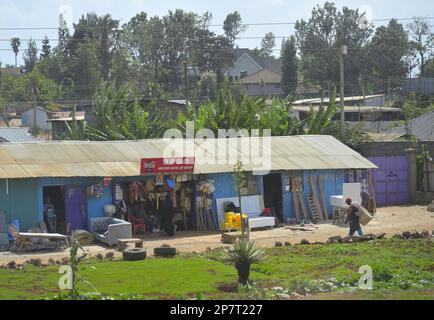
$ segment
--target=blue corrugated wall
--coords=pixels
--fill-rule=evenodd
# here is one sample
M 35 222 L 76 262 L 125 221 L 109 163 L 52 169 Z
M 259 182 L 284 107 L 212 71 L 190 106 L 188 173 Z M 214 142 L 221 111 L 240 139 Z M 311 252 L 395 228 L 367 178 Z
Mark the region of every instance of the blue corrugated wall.
M 309 178 L 310 174 L 314 177 L 317 188 L 317 192 L 319 192 L 317 184 L 317 176 L 319 175 L 323 177 L 324 190 L 329 214 L 332 215 L 332 208 L 330 205 L 330 196 L 342 194 L 342 190 L 344 181 L 344 170 L 311 170 L 307 171 L 303 171 L 303 197 L 310 216 L 310 211 L 307 200 L 307 194 L 311 192 Z M 210 174 L 205 177 L 208 179 L 214 180 L 216 188 L 215 192 L 213 195 L 213 212 L 217 215 L 216 198 L 233 197 L 237 196 L 237 195 L 233 187 L 233 181 L 231 173 L 222 173 L 220 174 Z M 292 192 L 285 192 L 285 172 L 282 172 L 282 188 L 283 192 L 282 199 L 282 208 L 285 221 L 290 218 L 295 218 L 295 213 L 292 202 Z M 264 194 L 263 185 L 263 176 L 257 176 L 258 194 Z
M 319 191 L 317 183 L 317 176 L 322 176 L 323 180 L 325 197 L 326 197 L 327 206 L 330 217 L 332 213 L 332 208 L 330 204 L 330 195 L 338 195 L 342 194 L 343 190 L 344 176 L 344 170 L 310 170 L 303 172 L 303 198 L 305 202 L 305 205 L 308 209 L 309 215 L 310 217 L 310 210 L 308 204 L 307 198 L 307 194 L 312 192 L 311 191 L 309 179 L 309 176 L 313 176 L 315 181 L 316 189 L 319 197 Z M 295 212 L 293 207 L 292 198 L 292 192 L 284 192 L 283 197 L 283 211 L 285 220 L 291 218 L 295 218 Z M 282 179 L 282 183 L 285 184 L 285 179 Z M 282 186 L 282 190 L 285 190 L 284 186 Z
M 213 197 L 213 212 L 217 220 L 217 210 L 216 199 L 221 198 L 234 197 L 238 196 L 234 188 L 233 182 L 232 173 L 219 173 L 217 174 L 208 174 L 204 179 L 214 180 L 215 190 Z M 257 182 L 258 190 L 257 194 L 263 194 L 263 176 L 254 176 L 257 178 Z

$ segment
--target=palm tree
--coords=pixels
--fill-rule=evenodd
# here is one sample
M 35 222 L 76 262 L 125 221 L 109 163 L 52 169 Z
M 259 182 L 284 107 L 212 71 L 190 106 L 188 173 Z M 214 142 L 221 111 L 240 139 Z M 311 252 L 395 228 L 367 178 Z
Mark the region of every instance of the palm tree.
M 19 52 L 19 48 L 21 44 L 20 38 L 14 37 L 12 39 L 11 37 L 10 43 L 13 51 L 15 55 L 15 67 L 17 67 L 17 57 Z

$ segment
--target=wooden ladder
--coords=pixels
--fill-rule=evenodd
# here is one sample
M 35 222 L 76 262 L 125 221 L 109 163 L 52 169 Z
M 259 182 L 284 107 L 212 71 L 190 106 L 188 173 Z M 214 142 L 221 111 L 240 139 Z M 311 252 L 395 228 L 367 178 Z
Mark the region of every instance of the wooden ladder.
M 315 223 L 316 222 L 320 220 L 320 219 L 318 211 L 316 207 L 313 195 L 311 193 L 307 194 L 307 195 L 309 206 Z

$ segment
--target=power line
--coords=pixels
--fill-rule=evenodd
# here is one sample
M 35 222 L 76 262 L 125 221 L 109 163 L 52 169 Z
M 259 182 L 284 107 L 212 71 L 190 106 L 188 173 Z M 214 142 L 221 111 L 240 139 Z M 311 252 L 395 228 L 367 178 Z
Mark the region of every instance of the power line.
M 407 21 L 416 19 L 429 20 L 433 20 L 434 16 L 416 16 L 412 17 L 390 18 L 381 18 L 368 20 L 368 22 L 380 22 L 389 21 L 393 19 L 400 21 Z M 0 27 L 0 31 L 27 30 L 59 30 L 59 27 Z M 242 23 L 242 26 L 263 26 L 286 25 L 295 25 L 298 21 L 290 21 L 292 22 L 269 22 L 247 23 Z M 109 29 L 105 26 L 100 26 L 102 27 L 94 26 L 89 26 L 85 28 L 92 29 Z M 208 27 L 223 27 L 223 24 L 209 24 Z M 191 26 L 186 24 L 177 24 L 168 27 L 172 27 Z

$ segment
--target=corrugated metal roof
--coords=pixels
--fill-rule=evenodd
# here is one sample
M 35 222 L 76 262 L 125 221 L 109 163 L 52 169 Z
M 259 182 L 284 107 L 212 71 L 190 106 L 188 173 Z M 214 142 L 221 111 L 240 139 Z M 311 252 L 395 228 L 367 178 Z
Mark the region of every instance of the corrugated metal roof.
M 0 142 L 11 142 L 15 143 L 26 142 L 33 142 L 40 141 L 39 139 L 33 136 L 29 133 L 29 128 L 23 127 L 1 127 L 0 130 Z
M 344 101 L 346 102 L 353 101 L 357 101 L 375 98 L 385 96 L 381 94 L 380 95 L 376 95 L 356 96 L 350 96 L 344 97 Z M 311 99 L 307 99 L 297 100 L 292 103 L 294 105 L 313 104 L 317 104 L 321 103 L 321 98 L 309 98 Z M 331 99 L 327 97 L 322 98 L 323 103 L 328 103 Z M 341 99 L 338 97 L 336 97 L 336 101 L 338 101 Z
M 406 134 L 401 133 L 388 133 L 382 132 L 384 133 L 367 133 L 368 136 L 372 141 L 377 142 L 390 142 L 398 139 L 404 135 Z
M 320 136 L 306 135 L 264 138 L 242 138 L 198 140 L 182 140 L 181 144 L 162 139 L 155 139 L 131 141 L 99 142 L 77 141 L 58 141 L 42 142 L 34 144 L 26 143 L 19 144 L 5 143 L 0 145 L 0 178 L 60 177 L 119 176 L 140 176 L 140 162 L 142 158 L 156 158 L 166 156 L 180 156 L 173 154 L 165 154 L 170 146 L 191 146 L 183 155 L 196 157 L 195 174 L 231 172 L 238 156 L 243 163 L 245 171 L 276 170 L 351 169 L 376 168 L 375 165 L 331 136 Z M 261 167 L 261 159 L 269 159 L 269 166 Z M 269 147 L 263 142 L 270 141 Z M 223 148 L 219 149 L 220 144 Z
M 370 106 L 344 106 L 344 111 L 347 112 L 361 112 L 365 113 L 376 112 L 393 112 L 400 113 L 403 111 L 399 108 L 390 107 Z M 294 111 L 308 112 L 312 109 L 316 112 L 318 112 L 321 106 L 317 105 L 310 106 L 308 105 L 296 105 L 291 107 Z
M 434 141 L 434 110 L 410 121 L 408 127 L 405 125 L 393 128 L 386 133 L 396 133 L 405 134 L 409 133 L 411 135 L 415 136 L 418 140 L 423 141 Z M 406 130 L 409 129 L 409 131 Z

